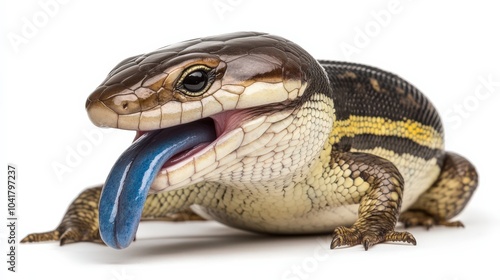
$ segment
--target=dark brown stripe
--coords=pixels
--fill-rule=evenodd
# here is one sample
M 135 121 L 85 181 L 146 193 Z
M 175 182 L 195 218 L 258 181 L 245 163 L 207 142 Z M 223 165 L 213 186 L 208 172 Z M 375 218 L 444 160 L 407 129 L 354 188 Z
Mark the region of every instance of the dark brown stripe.
M 401 120 L 410 119 L 432 127 L 439 132 L 443 131 L 441 122 L 438 113 L 426 97 L 417 89 L 407 82 L 395 75 L 373 67 L 357 64 L 328 61 L 320 61 L 320 62 L 328 74 L 333 92 L 332 96 L 337 113 L 337 119 L 346 119 L 351 115 L 378 117 L 382 117 L 397 121 Z
M 419 144 L 409 139 L 395 136 L 380 136 L 369 134 L 360 134 L 353 137 L 343 137 L 338 143 L 334 145 L 334 149 L 340 151 L 350 151 L 351 149 L 362 150 L 370 150 L 378 148 L 394 151 L 397 155 L 408 154 L 427 160 L 434 158 L 441 159 L 444 153 L 443 150 L 430 148 Z

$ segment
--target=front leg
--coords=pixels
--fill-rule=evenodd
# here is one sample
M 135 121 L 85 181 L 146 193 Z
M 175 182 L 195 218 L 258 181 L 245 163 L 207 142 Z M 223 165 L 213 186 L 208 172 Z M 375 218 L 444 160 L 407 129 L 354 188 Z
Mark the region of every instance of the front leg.
M 403 178 L 394 164 L 387 160 L 371 154 L 359 153 L 342 152 L 333 154 L 331 165 L 340 167 L 343 170 L 350 170 L 343 173 L 344 187 L 349 189 L 349 193 L 357 192 L 360 195 L 350 196 L 351 203 L 359 203 L 358 218 L 354 224 L 350 227 L 339 226 L 334 230 L 333 237 L 331 244 L 331 249 L 341 246 L 351 246 L 362 244 L 366 250 L 370 247 L 378 243 L 389 241 L 400 241 L 410 243 L 416 246 L 416 241 L 412 234 L 405 232 L 397 232 L 394 230 L 397 223 L 402 201 L 404 182 Z
M 98 205 L 102 187 L 93 187 L 86 190 L 79 194 L 75 200 L 69 206 L 61 222 L 57 228 L 51 231 L 40 233 L 34 233 L 30 234 L 21 240 L 21 243 L 31 242 L 54 241 L 60 241 L 60 246 L 71 243 L 87 241 L 104 244 L 100 237 L 98 221 Z
M 69 206 L 61 222 L 57 228 L 51 231 L 40 233 L 34 233 L 30 234 L 21 240 L 22 243 L 32 242 L 53 241 L 59 241 L 61 246 L 67 244 L 78 242 L 91 242 L 104 244 L 99 234 L 98 208 L 102 187 L 95 187 L 84 190 Z M 142 220 L 180 221 L 197 220 L 205 220 L 184 206 L 189 203 L 181 199 L 184 197 L 189 197 L 189 191 L 180 190 L 169 192 L 149 195 L 146 200 L 144 209 L 142 215 Z M 178 203 L 169 203 L 169 201 L 175 201 Z M 188 192 L 187 194 L 182 192 Z

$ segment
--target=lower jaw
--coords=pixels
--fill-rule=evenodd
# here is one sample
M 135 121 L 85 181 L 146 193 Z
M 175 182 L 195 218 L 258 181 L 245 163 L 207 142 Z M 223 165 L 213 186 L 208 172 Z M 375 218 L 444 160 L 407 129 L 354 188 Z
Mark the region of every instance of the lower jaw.
M 192 122 L 192 123 L 199 122 L 203 122 L 211 125 L 214 129 L 216 137 L 215 141 L 227 132 L 228 132 L 240 126 L 244 119 L 251 115 L 249 110 L 233 110 L 231 111 L 223 112 L 215 115 Z M 211 142 L 206 142 L 198 145 L 189 150 L 182 151 L 175 155 L 164 164 L 161 169 L 161 172 L 166 173 L 168 168 L 189 158 L 193 156 L 211 144 Z M 148 131 L 137 131 L 135 136 L 134 141 L 147 132 Z M 181 124 L 177 126 L 182 126 L 185 124 Z

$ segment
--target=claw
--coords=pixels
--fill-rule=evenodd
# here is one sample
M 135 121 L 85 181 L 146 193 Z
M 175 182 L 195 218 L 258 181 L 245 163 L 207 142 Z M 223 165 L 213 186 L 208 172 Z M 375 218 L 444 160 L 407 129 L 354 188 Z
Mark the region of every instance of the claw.
M 40 241 L 55 241 L 59 239 L 60 234 L 58 230 L 52 230 L 54 231 L 50 231 L 41 233 L 33 233 L 28 235 L 21 240 L 21 243 L 42 242 Z
M 360 244 L 362 235 L 360 233 L 356 227 L 349 228 L 342 226 L 335 228 L 333 235 L 333 239 L 330 248 L 333 249 L 337 247 L 344 246 L 344 245 L 349 246 L 353 246 L 359 244 Z
M 400 220 L 404 225 L 405 228 L 421 226 L 428 230 L 434 226 L 439 225 L 449 227 L 464 227 L 463 223 L 459 221 L 449 221 L 435 217 L 434 217 L 427 213 L 422 211 L 413 210 L 409 210 L 401 214 Z
M 442 225 L 448 227 L 460 227 L 465 228 L 465 225 L 460 221 L 452 221 L 454 222 L 448 221 L 442 221 L 437 224 Z
M 70 244 L 75 242 L 75 241 L 68 238 L 61 238 L 60 242 L 59 243 L 60 246 L 62 246 Z
M 366 228 L 355 226 L 348 228 L 344 227 L 340 227 L 336 228 L 334 232 L 333 237 L 330 248 L 333 249 L 340 246 L 344 245 L 351 246 L 358 245 L 362 245 L 366 251 L 371 247 L 377 244 L 389 241 L 392 242 L 403 242 L 410 243 L 416 246 L 416 241 L 414 237 L 411 233 L 407 232 L 397 232 L 392 230 L 386 233 L 375 230 L 371 228 Z
M 417 243 L 416 240 L 412 234 L 408 232 L 397 232 L 393 231 L 393 232 L 388 233 L 385 238 L 385 241 L 399 242 L 403 242 L 410 243 L 414 245 L 418 244 Z
M 335 236 L 332 241 L 330 247 L 330 249 L 333 249 L 342 245 L 340 244 L 342 243 L 339 237 L 337 236 Z
M 379 237 L 378 239 L 376 234 L 375 236 L 373 233 L 368 233 L 363 237 L 362 242 L 363 245 L 366 252 L 370 247 L 371 247 L 376 244 L 380 242 L 381 242 Z
M 369 248 L 370 246 L 371 248 L 371 244 L 369 239 L 365 239 L 363 243 L 363 245 L 366 252 Z
M 415 246 L 417 245 L 417 241 L 416 240 L 413 236 L 414 235 L 411 235 L 411 239 L 405 242 L 410 243 Z
M 67 245 L 65 244 L 70 244 L 75 242 L 75 240 L 81 239 L 80 236 L 77 231 L 73 230 L 71 229 L 73 228 L 69 228 L 63 233 L 60 239 L 60 246 Z

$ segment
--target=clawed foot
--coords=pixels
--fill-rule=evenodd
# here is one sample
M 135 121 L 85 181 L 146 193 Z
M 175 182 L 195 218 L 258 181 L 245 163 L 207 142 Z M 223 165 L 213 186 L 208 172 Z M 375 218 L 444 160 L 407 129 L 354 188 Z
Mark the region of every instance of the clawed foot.
M 60 246 L 67 244 L 78 242 L 91 242 L 104 244 L 100 237 L 98 225 L 98 205 L 101 189 L 100 187 L 88 189 L 81 193 L 72 203 L 65 214 L 63 219 L 59 226 L 55 230 L 47 232 L 30 234 L 20 241 L 22 242 L 20 243 L 50 241 L 60 241 Z
M 424 226 L 427 230 L 436 225 L 440 225 L 448 227 L 464 227 L 463 223 L 459 221 L 452 221 L 440 220 L 422 211 L 413 210 L 409 210 L 402 213 L 399 218 L 399 221 L 403 223 L 406 228 L 420 226 Z
M 50 241 L 59 241 L 61 246 L 77 242 L 91 242 L 100 244 L 104 244 L 100 237 L 98 230 L 87 230 L 80 228 L 76 227 L 72 227 L 66 228 L 63 224 L 57 229 L 52 231 L 41 233 L 33 233 L 28 235 L 20 241 L 23 243 L 35 242 Z
M 333 249 L 342 246 L 353 246 L 361 244 L 367 250 L 374 245 L 379 243 L 390 242 L 403 242 L 410 243 L 416 246 L 416 241 L 412 234 L 408 232 L 402 232 L 390 231 L 386 233 L 382 233 L 375 230 L 366 229 L 366 230 L 361 229 L 356 226 L 347 227 L 342 226 L 335 229 L 333 235 L 333 239 L 330 248 Z

